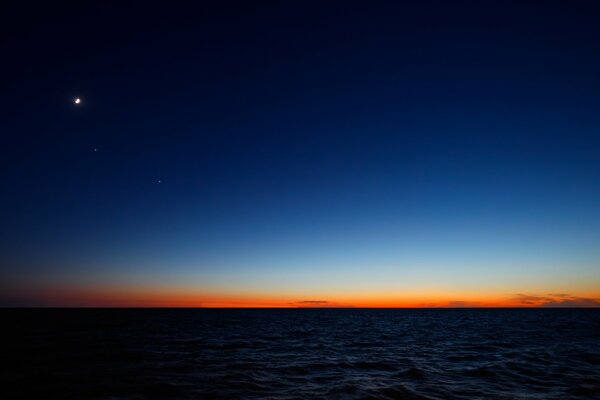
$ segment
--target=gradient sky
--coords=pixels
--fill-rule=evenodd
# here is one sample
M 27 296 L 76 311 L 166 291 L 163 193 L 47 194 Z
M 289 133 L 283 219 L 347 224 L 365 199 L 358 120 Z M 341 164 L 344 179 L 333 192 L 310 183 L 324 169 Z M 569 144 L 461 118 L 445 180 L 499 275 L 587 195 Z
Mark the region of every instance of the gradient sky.
M 600 5 L 593 1 L 414 1 L 345 1 L 237 2 L 217 1 L 183 5 L 170 2 L 161 8 L 145 3 L 74 2 L 23 7 L 16 2 L 2 5 L 0 31 L 3 64 L 0 112 L 0 249 L 1 305 L 145 306 L 600 306 Z

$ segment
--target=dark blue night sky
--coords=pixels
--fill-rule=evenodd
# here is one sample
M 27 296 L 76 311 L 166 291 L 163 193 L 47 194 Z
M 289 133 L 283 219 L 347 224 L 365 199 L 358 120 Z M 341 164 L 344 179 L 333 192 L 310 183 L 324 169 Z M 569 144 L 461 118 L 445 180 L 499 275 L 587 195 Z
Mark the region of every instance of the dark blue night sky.
M 600 5 L 592 1 L 397 2 L 393 1 L 215 2 L 177 4 L 83 2 L 27 6 L 14 3 L 2 6 L 2 65 L 0 173 L 0 273 L 6 285 L 24 288 L 119 288 L 193 294 L 202 298 L 239 298 L 251 305 L 316 298 L 346 304 L 420 304 L 463 300 L 481 304 L 503 303 L 522 295 L 541 296 L 558 293 L 587 301 L 600 295 Z

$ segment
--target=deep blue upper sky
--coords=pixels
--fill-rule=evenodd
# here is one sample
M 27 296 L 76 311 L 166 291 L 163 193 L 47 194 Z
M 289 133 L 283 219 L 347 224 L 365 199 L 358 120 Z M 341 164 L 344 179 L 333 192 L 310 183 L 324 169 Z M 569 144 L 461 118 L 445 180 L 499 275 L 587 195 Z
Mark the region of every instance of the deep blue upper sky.
M 171 2 L 158 8 L 145 2 L 114 4 L 82 2 L 3 7 L 1 29 L 2 67 L 0 173 L 1 269 L 4 278 L 112 281 L 154 279 L 178 283 L 197 280 L 227 287 L 279 285 L 299 290 L 317 275 L 324 281 L 338 275 L 365 282 L 361 270 L 371 268 L 374 287 L 404 271 L 432 267 L 430 275 L 476 279 L 482 285 L 499 279 L 520 280 L 522 271 L 534 270 L 533 282 L 549 274 L 574 286 L 598 282 L 600 226 L 600 5 L 593 1 L 235 2 L 214 1 L 182 5 Z M 74 97 L 82 97 L 82 106 L 73 106 Z M 577 274 L 583 281 L 568 281 Z

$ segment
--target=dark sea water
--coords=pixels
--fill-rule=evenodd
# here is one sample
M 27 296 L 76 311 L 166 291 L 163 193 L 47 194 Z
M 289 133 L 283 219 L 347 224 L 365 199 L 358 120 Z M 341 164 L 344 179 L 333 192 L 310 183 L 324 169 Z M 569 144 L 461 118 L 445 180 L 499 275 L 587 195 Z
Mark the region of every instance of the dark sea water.
M 281 310 L 137 309 L 53 309 L 39 310 L 2 310 L 1 378 L 0 399 L 402 399 L 600 399 L 600 309 L 396 309 L 291 309 Z

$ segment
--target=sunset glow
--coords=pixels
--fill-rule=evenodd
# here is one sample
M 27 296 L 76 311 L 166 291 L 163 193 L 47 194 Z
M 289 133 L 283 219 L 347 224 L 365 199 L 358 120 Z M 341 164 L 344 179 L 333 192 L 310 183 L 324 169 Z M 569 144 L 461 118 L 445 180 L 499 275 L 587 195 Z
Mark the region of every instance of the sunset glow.
M 312 308 L 316 307 L 361 308 L 402 308 L 489 307 L 597 307 L 600 303 L 600 296 L 593 292 L 584 292 L 580 294 L 555 293 L 511 294 L 491 294 L 455 292 L 437 293 L 415 293 L 403 295 L 396 293 L 363 293 L 358 295 L 338 294 L 337 296 L 307 297 L 300 294 L 292 295 L 256 293 L 237 294 L 159 287 L 103 287 L 86 285 L 70 287 L 61 286 L 49 287 L 31 287 L 14 290 L 5 289 L 4 293 L 13 295 L 3 300 L 9 300 L 15 304 L 66 307 L 156 307 L 253 308 Z

